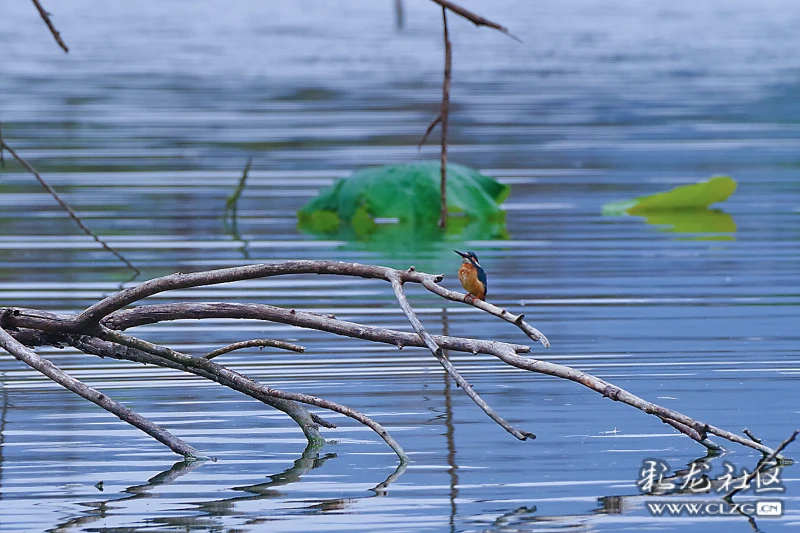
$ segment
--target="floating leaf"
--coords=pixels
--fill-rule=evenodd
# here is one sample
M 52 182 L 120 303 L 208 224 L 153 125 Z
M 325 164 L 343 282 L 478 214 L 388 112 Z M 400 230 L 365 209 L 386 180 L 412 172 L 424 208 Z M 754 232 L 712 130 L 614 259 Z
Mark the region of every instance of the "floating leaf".
M 702 209 L 706 208 L 711 204 L 726 200 L 736 190 L 736 182 L 728 176 L 716 176 L 706 181 L 690 185 L 680 186 L 666 192 L 640 197 L 629 201 L 609 203 L 603 206 L 603 213 L 609 215 L 619 215 L 623 214 L 640 215 L 650 212 Z
M 348 178 L 338 181 L 306 204 L 298 213 L 300 227 L 309 231 L 332 233 L 342 230 L 346 233 L 353 232 L 358 239 L 365 239 L 389 223 L 397 224 L 406 234 L 424 238 L 433 236 L 440 214 L 440 164 L 437 160 L 419 163 L 385 166 L 358 171 Z M 484 221 L 488 224 L 504 224 L 506 214 L 498 205 L 510 194 L 510 187 L 466 166 L 450 163 L 447 167 L 447 199 L 448 213 L 458 217 L 448 219 L 448 227 L 464 227 L 475 221 Z M 454 222 L 463 216 L 464 220 L 459 224 Z M 395 231 L 383 232 L 392 235 Z

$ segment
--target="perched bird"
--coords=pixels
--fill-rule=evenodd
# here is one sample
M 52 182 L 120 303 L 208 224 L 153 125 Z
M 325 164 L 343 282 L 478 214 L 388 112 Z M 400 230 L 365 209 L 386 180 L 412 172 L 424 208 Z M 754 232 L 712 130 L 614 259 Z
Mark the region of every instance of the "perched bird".
M 485 272 L 479 263 L 476 254 L 470 251 L 464 253 L 454 250 L 458 254 L 464 259 L 458 273 L 458 277 L 463 287 L 474 299 L 485 300 L 487 289 L 487 277 Z

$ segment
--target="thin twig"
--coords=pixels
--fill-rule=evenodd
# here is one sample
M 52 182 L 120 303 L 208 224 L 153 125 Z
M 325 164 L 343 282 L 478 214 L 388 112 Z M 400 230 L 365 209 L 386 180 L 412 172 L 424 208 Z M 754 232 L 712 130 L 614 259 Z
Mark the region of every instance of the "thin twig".
M 411 306 L 403 290 L 402 282 L 396 274 L 390 280 L 397 299 L 398 303 L 414 329 L 437 360 L 447 372 L 473 401 L 492 419 L 507 431 L 520 440 L 535 439 L 535 434 L 518 430 L 500 416 L 477 394 L 472 387 L 460 374 L 444 355 L 442 349 L 427 332 Z
M 520 42 L 523 42 L 521 40 L 509 32 L 507 28 L 497 23 L 491 21 L 464 8 L 453 3 L 448 0 L 432 0 L 439 5 L 468 20 L 477 26 L 485 26 L 499 31 Z
M 2 137 L 2 122 L 0 122 L 0 167 L 5 168 L 4 151 L 4 145 Z
M 762 461 L 760 463 L 746 478 L 739 488 L 736 488 L 725 495 L 724 499 L 730 501 L 732 497 L 745 488 L 748 487 L 751 481 L 774 460 L 779 456 L 780 452 L 793 442 L 800 432 L 800 430 L 794 430 L 792 434 L 786 439 Z
M 58 44 L 64 51 L 66 53 L 70 52 L 68 48 L 61 38 L 59 33 L 51 22 L 49 14 L 41 5 L 38 0 L 32 0 L 40 15 Z
M 33 351 L 20 343 L 0 326 L 0 345 L 13 356 L 46 376 L 55 382 L 117 416 L 123 421 L 133 425 L 167 446 L 176 453 L 188 458 L 203 458 L 202 454 L 197 450 L 158 425 L 150 421 L 102 393 L 88 386 L 69 375 L 48 360 L 41 357 Z
M 230 344 L 226 346 L 219 348 L 203 356 L 203 358 L 210 360 L 224 354 L 237 350 L 253 347 L 272 347 L 301 353 L 305 351 L 305 347 L 283 341 L 268 339 L 254 339 Z
M 141 272 L 122 255 L 89 229 L 72 209 L 44 179 L 40 175 L 33 166 L 15 152 L 4 140 L 0 139 L 0 146 L 4 147 L 28 172 L 34 176 L 45 189 L 60 205 L 76 223 L 83 232 L 91 237 L 105 249 L 116 257 L 138 276 Z
M 444 76 L 440 117 L 441 131 L 440 168 L 441 176 L 440 185 L 441 189 L 440 200 L 440 213 L 439 228 L 446 229 L 448 212 L 447 207 L 447 151 L 450 97 L 450 90 L 452 67 L 452 49 L 449 34 L 447 20 L 447 11 L 446 6 L 442 6 L 443 28 L 443 35 L 445 50 L 445 59 Z
M 436 126 L 442 121 L 441 114 L 440 112 L 433 120 L 429 125 L 417 146 L 419 151 L 425 142 L 430 134 Z
M 251 168 L 253 159 L 249 157 L 244 168 L 242 175 L 233 193 L 227 198 L 223 216 L 227 220 L 230 218 L 233 224 L 236 224 L 238 209 L 238 201 L 245 187 L 249 172 Z

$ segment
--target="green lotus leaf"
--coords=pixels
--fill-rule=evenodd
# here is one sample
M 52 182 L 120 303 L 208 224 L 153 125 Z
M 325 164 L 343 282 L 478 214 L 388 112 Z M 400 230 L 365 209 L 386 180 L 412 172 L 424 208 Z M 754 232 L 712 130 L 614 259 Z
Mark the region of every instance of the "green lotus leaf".
M 313 232 L 333 232 L 343 225 L 351 227 L 357 237 L 363 239 L 388 222 L 415 231 L 437 227 L 440 214 L 440 164 L 437 160 L 417 163 L 385 166 L 360 170 L 349 177 L 338 181 L 306 204 L 298 213 L 300 227 Z M 448 163 L 447 168 L 447 199 L 448 215 L 456 215 L 453 219 L 463 217 L 467 220 L 455 225 L 463 227 L 470 221 L 485 221 L 489 223 L 504 223 L 505 213 L 498 205 L 509 196 L 510 187 L 463 165 Z M 339 221 L 334 228 L 332 221 Z
M 640 215 L 653 212 L 701 209 L 707 208 L 711 204 L 724 201 L 735 191 L 737 184 L 730 176 L 716 176 L 706 181 L 695 184 L 680 186 L 665 192 L 636 198 L 628 201 L 607 203 L 603 207 L 603 213 L 609 215 L 619 215 L 623 214 Z

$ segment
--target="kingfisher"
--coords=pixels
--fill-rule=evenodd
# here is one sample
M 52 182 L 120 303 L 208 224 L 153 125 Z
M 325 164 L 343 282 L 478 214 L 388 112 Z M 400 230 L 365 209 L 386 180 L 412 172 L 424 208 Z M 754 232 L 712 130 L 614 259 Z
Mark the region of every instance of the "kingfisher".
M 485 272 L 479 263 L 477 256 L 474 252 L 470 251 L 465 253 L 455 250 L 453 250 L 463 258 L 462 264 L 459 270 L 458 275 L 459 280 L 464 288 L 473 299 L 485 300 L 487 289 L 487 277 Z

